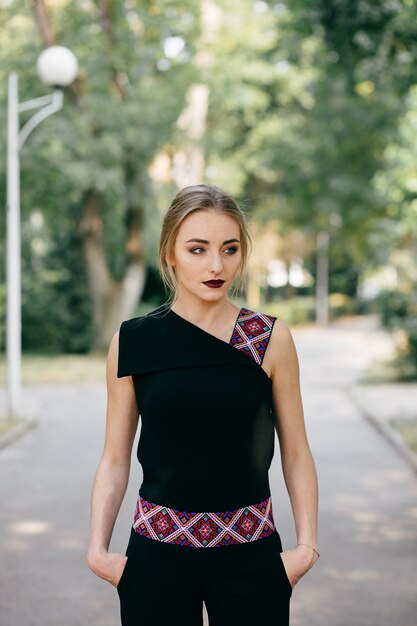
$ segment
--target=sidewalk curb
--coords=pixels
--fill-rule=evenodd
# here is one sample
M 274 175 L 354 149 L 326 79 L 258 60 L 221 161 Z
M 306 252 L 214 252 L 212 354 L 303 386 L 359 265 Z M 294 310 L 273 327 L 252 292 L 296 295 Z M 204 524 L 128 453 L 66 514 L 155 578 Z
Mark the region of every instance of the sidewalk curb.
M 11 430 L 0 437 L 0 451 L 4 448 L 15 441 L 34 428 L 39 424 L 39 420 L 34 418 L 30 418 L 23 420 L 14 426 Z
M 402 439 L 401 435 L 390 427 L 388 423 L 382 421 L 376 418 L 373 413 L 366 408 L 355 395 L 353 387 L 350 387 L 345 390 L 350 399 L 361 415 L 371 423 L 397 451 L 403 459 L 407 461 L 414 471 L 417 473 L 417 455 L 406 446 Z

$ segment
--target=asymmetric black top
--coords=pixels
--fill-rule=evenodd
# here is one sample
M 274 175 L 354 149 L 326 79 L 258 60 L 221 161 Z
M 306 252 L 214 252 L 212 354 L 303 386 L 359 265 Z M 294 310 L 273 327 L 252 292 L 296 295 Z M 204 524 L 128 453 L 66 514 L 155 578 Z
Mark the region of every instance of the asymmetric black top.
M 272 382 L 261 365 L 276 318 L 241 307 L 229 344 L 218 338 L 177 314 L 166 304 L 145 315 L 123 321 L 119 330 L 119 355 L 117 377 L 132 375 L 138 408 L 142 422 L 137 455 L 143 470 L 143 480 L 138 493 L 146 500 L 176 509 L 191 511 L 215 511 L 233 509 L 262 501 L 270 497 L 268 473 L 274 450 L 274 422 L 272 400 Z

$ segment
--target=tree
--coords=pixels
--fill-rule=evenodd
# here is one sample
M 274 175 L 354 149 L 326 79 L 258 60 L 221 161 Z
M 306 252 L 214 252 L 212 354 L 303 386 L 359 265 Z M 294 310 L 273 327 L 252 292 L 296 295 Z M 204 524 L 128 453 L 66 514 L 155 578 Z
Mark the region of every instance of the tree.
M 81 65 L 80 77 L 71 89 L 64 111 L 35 132 L 25 147 L 22 176 L 23 227 L 30 218 L 30 211 L 35 209 L 42 214 L 46 224 L 44 235 L 50 238 L 44 243 L 50 252 L 55 246 L 54 232 L 65 230 L 74 234 L 72 241 L 83 255 L 91 306 L 93 348 L 106 347 L 120 320 L 132 313 L 143 289 L 146 259 L 145 227 L 155 210 L 156 203 L 148 168 L 153 158 L 165 143 L 169 143 L 174 125 L 182 108 L 187 87 L 195 77 L 191 62 L 198 12 L 192 0 L 180 4 L 172 0 L 137 2 L 133 0 L 59 3 L 35 0 L 31 12 L 25 3 L 15 0 L 4 9 L 1 18 L 10 46 L 2 51 L 3 67 L 17 69 L 21 77 L 21 97 L 40 91 L 32 68 L 41 47 L 56 43 L 66 45 L 76 53 Z M 47 273 L 50 257 L 37 258 L 36 272 Z M 27 271 L 35 273 L 34 263 L 28 259 Z M 5 92 L 0 95 L 4 106 Z
M 398 121 L 404 111 L 404 96 L 415 79 L 416 39 L 415 2 L 401 3 L 373 1 L 353 3 L 349 0 L 295 0 L 286 6 L 279 2 L 241 2 L 238 16 L 233 4 L 223 3 L 223 28 L 220 32 L 215 51 L 217 62 L 212 77 L 207 143 L 209 171 L 220 181 L 224 180 L 256 216 L 268 222 L 278 215 L 284 228 L 296 225 L 314 240 L 321 231 L 330 233 L 330 267 L 343 260 L 346 268 L 360 266 L 366 263 L 370 255 L 373 229 L 386 212 L 386 198 L 374 184 L 374 177 L 384 166 L 384 148 L 395 137 Z

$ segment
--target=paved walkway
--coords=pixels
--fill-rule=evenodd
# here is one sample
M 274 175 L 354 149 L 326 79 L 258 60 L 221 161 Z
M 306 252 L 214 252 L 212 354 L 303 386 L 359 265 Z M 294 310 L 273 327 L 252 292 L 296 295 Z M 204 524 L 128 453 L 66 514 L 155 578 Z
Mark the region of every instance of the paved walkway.
M 291 626 L 415 626 L 417 611 L 417 473 L 371 422 L 362 416 L 351 392 L 371 359 L 386 356 L 392 348 L 389 336 L 377 328 L 375 317 L 353 319 L 333 325 L 327 330 L 311 327 L 292 331 L 300 359 L 301 379 L 307 430 L 319 477 L 320 499 L 319 544 L 322 555 L 317 564 L 295 587 L 291 603 Z M 38 426 L 0 451 L 0 626 L 114 626 L 118 624 L 118 598 L 115 590 L 89 572 L 85 560 L 91 482 L 101 453 L 104 432 L 105 386 L 25 386 L 25 398 L 30 414 L 39 416 Z M 290 504 L 281 473 L 278 442 L 270 475 L 275 518 L 285 549 L 294 546 L 295 538 Z M 114 531 L 113 550 L 124 551 L 141 474 L 138 464 L 133 463 L 129 489 Z M 4 404 L 4 388 L 0 394 L 0 403 Z

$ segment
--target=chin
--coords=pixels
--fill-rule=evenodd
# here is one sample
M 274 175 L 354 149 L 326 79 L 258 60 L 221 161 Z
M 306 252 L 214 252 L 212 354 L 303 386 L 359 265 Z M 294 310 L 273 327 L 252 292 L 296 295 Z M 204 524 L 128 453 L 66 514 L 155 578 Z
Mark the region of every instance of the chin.
M 220 289 L 212 289 L 213 293 L 209 292 L 210 293 L 199 294 L 198 297 L 203 300 L 208 302 L 220 300 L 225 297 L 225 293 L 222 288 L 218 288 Z M 208 288 L 205 287 L 206 291 Z

